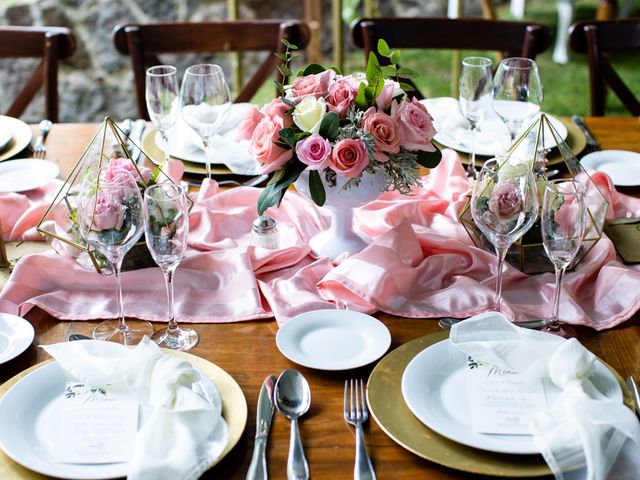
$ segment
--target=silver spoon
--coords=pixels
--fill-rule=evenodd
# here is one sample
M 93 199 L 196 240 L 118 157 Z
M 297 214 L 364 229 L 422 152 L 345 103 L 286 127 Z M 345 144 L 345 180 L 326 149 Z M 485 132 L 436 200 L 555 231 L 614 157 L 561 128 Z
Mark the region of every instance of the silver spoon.
M 274 402 L 278 410 L 291 421 L 290 444 L 287 465 L 287 480 L 305 480 L 309 478 L 309 467 L 304 452 L 298 427 L 298 418 L 306 413 L 309 409 L 311 398 L 309 386 L 303 375 L 296 370 L 292 369 L 282 372 L 276 383 L 274 391 Z

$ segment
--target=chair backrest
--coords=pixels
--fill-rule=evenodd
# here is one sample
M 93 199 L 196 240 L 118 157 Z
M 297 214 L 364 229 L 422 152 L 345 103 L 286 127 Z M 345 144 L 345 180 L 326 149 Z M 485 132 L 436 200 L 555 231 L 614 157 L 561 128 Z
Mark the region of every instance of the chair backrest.
M 355 21 L 351 28 L 352 39 L 357 47 L 364 49 L 366 59 L 371 51 L 377 55 L 377 44 L 379 39 L 384 39 L 392 49 L 454 49 L 485 50 L 504 52 L 509 56 L 526 57 L 535 59 L 536 55 L 548 49 L 551 43 L 551 33 L 548 27 L 536 23 L 469 18 L 453 19 L 442 17 L 382 18 L 366 18 Z M 423 97 L 416 89 L 416 97 Z M 381 63 L 387 60 L 379 57 Z
M 75 51 L 75 37 L 69 29 L 58 27 L 30 27 L 0 26 L 0 58 L 41 58 L 42 60 L 38 65 L 5 114 L 14 117 L 18 117 L 22 115 L 40 88 L 44 88 L 45 102 L 45 117 L 54 122 L 58 122 L 58 109 L 59 105 L 57 83 L 59 60 L 69 58 Z
M 590 88 L 591 116 L 604 116 L 605 110 L 607 84 L 620 99 L 627 110 L 633 115 L 640 116 L 640 103 L 612 66 L 608 55 L 613 53 L 632 52 L 640 53 L 640 18 L 608 21 L 588 21 L 578 22 L 571 26 L 569 41 L 571 48 L 578 53 L 588 54 Z
M 145 101 L 145 73 L 147 68 L 161 63 L 157 56 L 164 53 L 205 53 L 228 52 L 265 51 L 272 53 L 283 53 L 285 48 L 281 40 L 285 39 L 303 50 L 309 42 L 309 30 L 305 23 L 294 20 L 239 20 L 237 21 L 216 21 L 197 23 L 175 23 L 131 24 L 115 26 L 113 40 L 117 50 L 121 53 L 130 55 L 135 79 L 138 112 L 141 117 L 149 119 Z M 250 100 L 264 82 L 270 78 L 282 61 L 274 55 L 270 54 L 241 89 L 236 98 L 235 102 L 245 102 Z M 277 72 L 278 81 L 282 80 L 281 73 Z

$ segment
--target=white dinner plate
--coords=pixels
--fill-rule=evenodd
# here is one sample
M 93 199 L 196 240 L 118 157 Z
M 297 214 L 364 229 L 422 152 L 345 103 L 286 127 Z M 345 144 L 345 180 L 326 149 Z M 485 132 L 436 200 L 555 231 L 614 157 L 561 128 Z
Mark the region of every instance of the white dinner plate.
M 408 407 L 419 420 L 431 429 L 447 438 L 465 445 L 488 451 L 513 454 L 539 454 L 531 435 L 503 435 L 479 433 L 472 430 L 471 414 L 468 402 L 466 375 L 466 354 L 456 348 L 446 339 L 427 348 L 414 357 L 405 369 L 401 384 L 403 397 Z M 591 384 L 585 384 L 586 389 L 594 387 L 613 401 L 622 402 L 622 393 L 620 387 L 612 373 L 601 362 L 597 361 L 595 370 L 590 378 Z M 545 382 L 545 395 L 550 406 L 558 396 L 560 390 L 549 382 Z
M 599 171 L 607 174 L 616 186 L 640 186 L 640 153 L 618 150 L 605 150 L 591 153 L 584 156 L 581 160 L 582 166 L 588 170 L 595 171 Z
M 17 159 L 7 161 L 0 163 L 0 192 L 20 192 L 32 190 L 42 186 L 59 175 L 59 167 L 54 163 L 46 160 L 28 159 Z
M 334 371 L 352 369 L 366 365 L 380 358 L 390 346 L 391 338 L 389 331 L 383 323 L 368 315 L 354 311 L 340 310 L 317 310 L 298 315 L 285 323 L 279 330 L 276 336 L 277 347 L 285 357 L 300 365 L 311 368 Z
M 27 349 L 32 343 L 35 334 L 34 329 L 30 322 L 20 317 L 6 313 L 0 313 L 0 364 L 4 363 L 16 357 Z
M 10 128 L 0 128 L 0 151 L 2 151 L 12 139 L 12 132 Z
M 435 127 L 437 131 L 434 140 L 446 147 L 465 153 L 471 154 L 472 140 L 477 155 L 486 156 L 493 156 L 505 151 L 509 145 L 510 137 L 507 128 L 491 107 L 488 108 L 483 119 L 479 125 L 479 130 L 472 139 L 469 130 L 468 124 L 461 113 L 458 100 L 450 97 L 438 97 L 421 100 L 433 118 Z M 568 134 L 567 127 L 557 118 L 547 114 L 547 117 L 561 140 L 566 141 Z M 544 147 L 548 149 L 556 147 L 557 143 L 549 129 L 545 125 L 544 134 Z M 530 120 L 524 123 L 522 133 L 536 120 L 536 115 Z
M 58 463 L 53 460 L 54 445 L 57 437 L 59 413 L 61 411 L 66 382 L 74 379 L 55 361 L 30 372 L 11 387 L 0 401 L 0 448 L 17 463 L 36 472 L 60 478 L 89 480 L 125 477 L 128 472 L 129 462 L 103 464 L 68 464 Z M 206 397 L 221 413 L 222 401 L 216 389 L 209 389 Z M 111 342 L 100 342 L 88 340 L 107 353 L 111 347 L 114 355 L 121 351 L 120 346 Z M 204 388 L 197 389 L 195 383 L 194 390 L 204 394 Z
M 32 132 L 31 127 L 21 120 L 8 116 L 0 115 L 0 131 L 9 131 L 11 135 L 10 140 L 3 148 L 0 152 L 0 161 L 3 161 L 12 157 L 18 154 L 28 145 L 32 138 Z

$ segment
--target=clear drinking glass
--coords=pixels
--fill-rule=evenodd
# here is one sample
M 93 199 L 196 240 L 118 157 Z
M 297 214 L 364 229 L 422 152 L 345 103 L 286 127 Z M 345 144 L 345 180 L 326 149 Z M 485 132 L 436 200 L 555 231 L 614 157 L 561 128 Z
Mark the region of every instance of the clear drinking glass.
M 543 91 L 536 62 L 527 58 L 511 57 L 502 60 L 496 71 L 493 82 L 493 98 L 492 107 L 505 124 L 509 132 L 511 143 L 515 140 L 517 134 L 522 127 L 523 122 L 531 118 L 539 112 L 543 99 Z
M 176 269 L 184 257 L 187 244 L 189 229 L 188 206 L 186 193 L 183 187 L 168 182 L 154 185 L 146 189 L 143 202 L 145 239 L 150 252 L 155 261 L 163 271 L 166 287 L 169 311 L 169 322 L 167 328 L 156 332 L 153 339 L 160 346 L 177 350 L 189 350 L 197 344 L 199 336 L 193 329 L 180 328 L 175 320 L 174 305 L 173 277 Z
M 487 109 L 491 103 L 493 93 L 492 88 L 492 63 L 490 59 L 483 57 L 467 57 L 462 62 L 462 69 L 459 84 L 459 103 L 461 111 L 463 115 L 469 124 L 471 141 L 471 153 L 467 173 L 468 176 L 474 179 L 476 178 L 475 158 L 475 140 L 478 129 L 478 125 L 482 120 Z
M 180 90 L 180 100 L 182 116 L 185 121 L 196 133 L 202 140 L 205 152 L 207 178 L 211 178 L 211 168 L 215 155 L 212 140 L 215 135 L 223 125 L 231 106 L 231 95 L 223 72 L 219 65 L 211 64 L 200 64 L 191 66 L 186 70 Z
M 168 136 L 168 132 L 175 124 L 177 120 L 179 112 L 179 106 L 176 68 L 168 65 L 160 65 L 149 68 L 146 72 L 146 90 L 145 95 L 147 108 L 149 116 L 154 126 L 161 136 L 164 143 L 164 162 L 168 161 L 170 156 Z
M 541 214 L 541 226 L 543 245 L 548 257 L 554 266 L 556 279 L 554 296 L 550 316 L 542 330 L 564 336 L 571 336 L 573 333 L 571 329 L 561 326 L 558 318 L 562 279 L 566 269 L 573 261 L 581 246 L 585 230 L 586 216 L 585 186 L 577 181 L 569 179 L 559 179 L 548 183 L 545 189 Z
M 138 187 L 132 176 L 125 171 L 119 170 L 115 173 L 104 168 L 98 171 L 97 177 L 88 176 L 83 184 L 77 209 L 77 220 L 80 232 L 87 243 L 105 257 L 111 264 L 116 282 L 116 297 L 118 313 L 118 320 L 107 320 L 99 324 L 93 331 L 93 337 L 97 340 L 107 340 L 129 345 L 135 345 L 146 335 L 151 337 L 155 329 L 150 323 L 142 320 L 131 320 L 125 323 L 120 273 L 124 256 L 140 238 L 143 232 L 142 201 Z
M 485 163 L 480 172 L 472 193 L 470 208 L 475 224 L 494 246 L 498 259 L 496 290 L 495 310 L 500 312 L 501 306 L 502 282 L 502 274 L 504 259 L 510 246 L 532 226 L 536 219 L 538 211 L 538 197 L 535 177 L 529 164 L 525 162 L 521 163 L 507 163 L 502 159 L 491 159 Z

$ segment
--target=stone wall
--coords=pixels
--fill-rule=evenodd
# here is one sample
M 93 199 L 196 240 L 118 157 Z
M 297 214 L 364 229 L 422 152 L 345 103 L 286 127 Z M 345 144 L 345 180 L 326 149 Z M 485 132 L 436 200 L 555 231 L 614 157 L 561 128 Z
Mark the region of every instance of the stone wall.
M 132 74 L 128 57 L 118 54 L 112 44 L 111 35 L 115 25 L 127 22 L 150 23 L 156 21 L 197 21 L 227 18 L 227 9 L 225 0 L 0 0 L 0 23 L 10 25 L 43 25 L 68 27 L 76 34 L 77 50 L 73 57 L 62 63 L 59 79 L 60 105 L 60 122 L 100 121 L 107 113 L 116 119 L 136 116 Z M 304 0 L 240 0 L 242 18 L 304 18 Z M 25 82 L 36 63 L 32 60 L 0 59 L 0 112 L 6 111 L 19 88 Z M 405 16 L 424 15 L 443 15 L 446 11 L 447 0 L 378 0 L 380 14 Z M 229 58 L 199 57 L 191 55 L 180 58 L 164 57 L 165 62 L 175 64 L 181 72 L 190 64 L 202 61 L 216 60 L 229 74 Z M 22 118 L 26 121 L 38 122 L 43 116 L 43 96 L 39 94 Z M 325 50 L 330 54 L 331 0 L 323 0 Z M 249 56 L 244 62 L 249 70 L 258 63 Z M 478 11 L 475 0 L 472 7 Z

